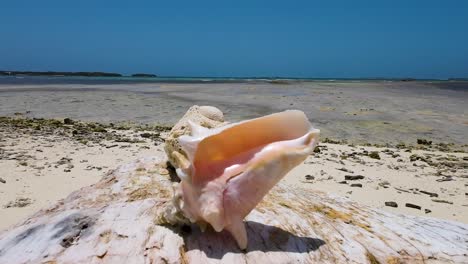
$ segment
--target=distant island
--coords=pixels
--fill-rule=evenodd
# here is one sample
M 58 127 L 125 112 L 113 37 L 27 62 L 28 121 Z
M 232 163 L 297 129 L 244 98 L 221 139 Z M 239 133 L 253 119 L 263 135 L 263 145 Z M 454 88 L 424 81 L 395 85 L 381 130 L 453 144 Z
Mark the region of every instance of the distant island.
M 131 77 L 138 77 L 153 78 L 158 76 L 154 74 L 139 73 L 135 73 L 137 74 L 132 74 Z
M 117 73 L 97 72 L 66 72 L 48 71 L 42 72 L 44 71 L 0 71 L 0 76 L 71 76 L 92 77 L 122 77 L 122 74 Z
M 50 71 L 6 71 L 2 70 L 4 71 L 0 71 L 0 76 L 52 76 L 61 77 L 69 76 L 90 77 L 125 77 L 119 73 L 97 72 L 72 72 Z M 131 77 L 148 78 L 154 78 L 158 76 L 154 74 L 142 73 L 136 73 L 129 76 Z

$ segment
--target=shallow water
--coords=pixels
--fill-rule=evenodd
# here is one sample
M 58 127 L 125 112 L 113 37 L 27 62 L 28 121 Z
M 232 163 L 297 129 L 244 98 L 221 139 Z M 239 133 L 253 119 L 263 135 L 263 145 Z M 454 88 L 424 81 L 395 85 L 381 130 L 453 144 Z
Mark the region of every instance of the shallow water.
M 112 122 L 127 121 L 141 123 L 154 123 L 171 124 L 177 121 L 189 107 L 195 104 L 216 106 L 224 112 L 227 120 L 234 121 L 255 117 L 287 109 L 300 109 L 306 113 L 314 125 L 322 130 L 322 136 L 358 142 L 364 141 L 377 143 L 392 142 L 415 143 L 417 138 L 424 138 L 440 142 L 451 142 L 459 144 L 467 144 L 468 126 L 468 83 L 436 82 L 385 82 L 381 81 L 309 82 L 294 81 L 287 84 L 276 84 L 256 82 L 221 83 L 198 83 L 124 82 L 109 84 L 92 83 L 84 84 L 75 83 L 61 84 L 43 81 L 37 84 L 27 78 L 26 82 L 5 83 L 0 80 L 0 115 L 12 115 L 16 112 L 27 113 L 31 117 L 60 118 L 68 117 L 90 121 Z

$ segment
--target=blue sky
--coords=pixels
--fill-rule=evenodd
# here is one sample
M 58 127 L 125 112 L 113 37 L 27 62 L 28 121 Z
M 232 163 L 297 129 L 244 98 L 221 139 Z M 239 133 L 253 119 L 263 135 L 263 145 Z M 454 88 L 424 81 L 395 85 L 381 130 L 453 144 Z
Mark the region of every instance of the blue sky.
M 468 77 L 468 1 L 421 1 L 417 0 L 395 1 L 227 1 L 58 1 L 36 0 L 26 1 L 2 1 L 0 8 L 0 69 L 20 70 L 107 71 L 124 73 L 145 72 L 166 76 L 275 76 L 308 77 L 403 77 L 429 78 Z

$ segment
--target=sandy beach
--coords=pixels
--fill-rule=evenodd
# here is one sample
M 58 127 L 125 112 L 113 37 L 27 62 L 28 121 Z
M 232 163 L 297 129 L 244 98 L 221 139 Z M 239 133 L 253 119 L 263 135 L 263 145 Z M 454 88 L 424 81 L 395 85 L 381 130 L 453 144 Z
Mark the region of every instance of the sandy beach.
M 447 89 L 438 84 L 414 83 L 409 90 L 404 83 L 316 83 L 275 85 L 271 84 L 149 84 L 121 85 L 0 85 L 0 116 L 0 121 L 0 231 L 5 229 L 38 210 L 65 197 L 73 191 L 97 182 L 105 173 L 140 157 L 150 156 L 162 150 L 162 143 L 169 128 L 192 104 L 217 106 L 224 111 L 226 120 L 233 121 L 255 117 L 286 109 L 301 109 L 308 115 L 314 125 L 322 130 L 321 142 L 315 153 L 283 179 L 283 183 L 308 188 L 311 192 L 318 190 L 349 198 L 358 202 L 392 212 L 441 218 L 468 223 L 468 160 L 466 136 L 468 132 L 465 101 L 468 96 L 467 90 Z

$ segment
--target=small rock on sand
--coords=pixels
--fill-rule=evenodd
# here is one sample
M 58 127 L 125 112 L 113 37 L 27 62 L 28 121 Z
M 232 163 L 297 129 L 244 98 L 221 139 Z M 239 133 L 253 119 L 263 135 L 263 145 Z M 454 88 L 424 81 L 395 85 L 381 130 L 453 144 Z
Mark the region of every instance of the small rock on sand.
M 0 178 L 0 182 L 5 184 L 6 182 L 7 181 L 2 178 Z
M 357 180 L 364 179 L 364 176 L 362 175 L 345 175 L 345 180 Z
M 405 206 L 407 207 L 416 209 L 421 210 L 421 206 L 409 203 L 406 203 Z
M 432 143 L 433 142 L 425 139 L 417 139 L 417 144 L 426 145 L 431 145 Z
M 358 183 L 356 183 L 354 184 L 349 185 L 352 187 L 358 187 L 362 188 L 362 184 Z
M 398 206 L 399 205 L 395 202 L 391 201 L 387 202 L 385 202 L 385 205 L 390 207 L 394 207 L 397 208 Z
M 377 151 L 373 151 L 369 153 L 369 157 L 371 158 L 380 160 L 381 159 L 379 153 Z

